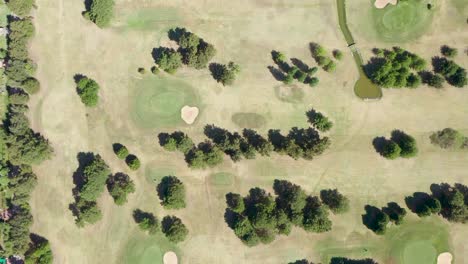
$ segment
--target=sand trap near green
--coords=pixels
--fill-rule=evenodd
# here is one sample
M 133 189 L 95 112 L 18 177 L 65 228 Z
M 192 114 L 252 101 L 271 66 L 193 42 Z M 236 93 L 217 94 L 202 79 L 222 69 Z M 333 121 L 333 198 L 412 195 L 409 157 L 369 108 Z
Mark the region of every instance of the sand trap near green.
M 181 108 L 186 105 L 197 106 L 200 110 L 199 98 L 194 88 L 184 82 L 167 77 L 158 78 L 156 77 L 148 77 L 135 83 L 135 87 L 131 90 L 133 97 L 131 100 L 131 116 L 134 123 L 141 128 L 165 128 L 172 127 L 183 124 L 180 114 Z
M 432 20 L 434 10 L 428 10 L 426 1 L 420 1 L 410 0 L 408 1 L 399 1 L 397 5 L 387 5 L 384 9 L 373 8 L 372 13 L 375 28 L 378 34 L 384 41 L 399 42 L 407 41 L 421 36 L 430 25 Z
M 432 264 L 436 263 L 437 256 L 437 252 L 436 250 L 430 241 L 420 240 L 422 241 L 414 241 L 407 244 L 404 250 L 403 261 L 404 259 L 404 264 Z

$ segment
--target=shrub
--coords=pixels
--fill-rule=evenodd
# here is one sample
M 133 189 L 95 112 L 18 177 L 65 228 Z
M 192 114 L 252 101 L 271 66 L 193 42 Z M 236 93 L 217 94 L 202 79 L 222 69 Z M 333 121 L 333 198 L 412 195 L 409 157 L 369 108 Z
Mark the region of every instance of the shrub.
M 444 149 L 457 149 L 461 147 L 466 139 L 463 134 L 456 130 L 451 128 L 445 128 L 444 130 L 438 131 L 434 133 L 430 136 L 431 143 L 440 147 Z
M 137 156 L 131 154 L 126 157 L 126 162 L 128 166 L 131 170 L 138 170 L 140 167 L 140 161 Z
M 319 79 L 315 77 L 311 77 L 313 78 L 310 78 L 309 83 L 310 87 L 314 87 L 318 85 L 319 81 Z
M 21 84 L 21 88 L 26 92 L 29 94 L 36 94 L 40 89 L 40 84 L 38 80 L 32 77 L 27 79 Z
M 114 152 L 117 156 L 120 159 L 124 159 L 129 155 L 129 151 L 128 150 L 124 145 L 118 143 L 114 143 L 116 144 L 113 144 L 113 148 Z
M 138 225 L 140 229 L 144 231 L 148 231 L 148 233 L 152 235 L 156 234 L 159 230 L 159 224 L 157 219 L 154 215 L 154 214 L 147 212 L 145 212 L 139 209 L 135 209 L 133 213 L 133 217 L 135 221 Z
M 333 51 L 333 54 L 334 58 L 338 60 L 342 60 L 343 56 L 344 56 L 342 51 L 336 49 L 336 50 Z
M 94 201 L 87 201 L 79 199 L 76 203 L 71 206 L 77 209 L 74 210 L 76 218 L 75 222 L 78 227 L 83 227 L 87 224 L 93 224 L 97 222 L 101 219 L 102 219 L 102 214 L 101 210 L 97 207 L 97 203 Z
M 157 188 L 158 195 L 161 201 L 161 205 L 166 209 L 178 209 L 185 208 L 185 188 L 183 184 L 177 177 L 173 176 L 165 176 L 158 185 Z
M 115 5 L 114 0 L 91 0 L 91 3 L 88 10 L 87 11 L 83 13 L 84 17 L 87 18 L 93 22 L 99 27 L 102 28 L 108 26 L 113 16 L 113 12 L 114 6 Z
M 339 193 L 337 189 L 330 189 L 326 190 L 322 190 L 320 193 L 320 197 L 323 203 L 328 206 L 333 213 L 338 214 L 347 212 L 349 209 L 349 202 L 348 198 L 347 198 L 340 193 Z
M 93 107 L 97 105 L 99 99 L 98 92 L 100 88 L 97 82 L 85 76 L 78 76 L 80 77 L 76 77 L 77 81 L 77 92 L 80 97 L 82 102 L 88 107 Z
M 171 242 L 176 243 L 181 242 L 185 240 L 188 234 L 188 230 L 184 224 L 183 224 L 181 219 L 180 219 L 175 216 L 167 216 L 163 218 L 162 223 L 162 231 Z
M 11 11 L 15 14 L 21 17 L 27 16 L 31 11 L 32 8 L 34 4 L 34 0 L 8 0 L 6 3 L 6 4 Z
M 307 73 L 309 76 L 315 74 L 318 70 L 318 68 L 316 67 L 312 67 L 308 69 L 307 72 Z
M 115 175 L 111 175 L 108 179 L 107 182 L 107 186 L 109 193 L 113 198 L 115 203 L 118 205 L 122 205 L 127 202 L 127 195 L 135 192 L 135 186 L 133 182 L 128 175 L 127 175 L 123 173 L 116 173 Z
M 155 66 L 154 65 L 151 69 L 152 74 L 157 75 L 159 72 L 159 68 Z
M 388 140 L 382 145 L 381 155 L 384 157 L 388 159 L 395 159 L 399 157 L 400 155 L 401 149 L 398 144 L 392 141 Z
M 141 67 L 139 68 L 138 69 L 138 73 L 143 74 L 147 73 L 146 72 L 146 69 Z
M 443 56 L 450 58 L 451 58 L 455 57 L 458 53 L 458 52 L 456 48 L 452 48 L 446 45 L 443 45 L 440 50 Z
M 416 156 L 418 152 L 418 149 L 416 144 L 416 140 L 411 136 L 407 134 L 402 131 L 396 130 L 395 129 L 392 133 L 392 141 L 393 141 L 398 144 L 401 150 L 400 152 L 400 156 L 404 158 L 408 158 Z

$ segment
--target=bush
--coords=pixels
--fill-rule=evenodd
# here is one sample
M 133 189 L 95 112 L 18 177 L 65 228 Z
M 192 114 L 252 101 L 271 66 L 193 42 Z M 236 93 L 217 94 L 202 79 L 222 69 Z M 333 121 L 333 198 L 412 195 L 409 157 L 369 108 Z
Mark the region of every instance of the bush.
M 401 149 L 398 144 L 392 141 L 388 140 L 389 141 L 386 141 L 382 147 L 381 154 L 384 157 L 388 159 L 395 159 L 399 157 L 400 157 Z
M 178 68 L 182 65 L 182 57 L 178 52 L 173 49 L 161 47 L 160 47 L 153 50 L 153 57 L 155 61 L 156 64 L 163 70 L 171 74 L 175 73 Z
M 148 233 L 152 235 L 156 234 L 159 230 L 159 224 L 157 218 L 151 213 L 145 212 L 139 209 L 135 209 L 133 213 L 133 217 L 135 221 L 138 225 L 140 229 L 144 231 L 148 231 Z
M 87 224 L 93 224 L 97 222 L 101 219 L 102 219 L 102 214 L 101 210 L 97 207 L 97 203 L 94 201 L 87 201 L 79 199 L 76 203 L 71 206 L 75 208 L 74 212 L 76 217 L 75 222 L 78 227 L 83 227 Z
M 100 88 L 97 82 L 85 76 L 78 76 L 77 78 L 76 76 L 77 82 L 76 81 L 77 87 L 77 92 L 80 97 L 82 102 L 88 107 L 93 107 L 97 105 L 99 99 L 98 92 Z
M 330 61 L 330 62 L 323 66 L 323 69 L 327 72 L 334 72 L 336 69 L 336 63 L 332 61 Z
M 113 12 L 114 6 L 115 5 L 114 0 L 91 0 L 91 3 L 88 10 L 83 14 L 85 18 L 87 18 L 93 22 L 99 27 L 102 28 L 108 26 L 113 16 Z
M 40 90 L 40 84 L 38 80 L 32 77 L 27 79 L 21 84 L 21 88 L 30 95 L 35 94 Z
M 240 72 L 240 66 L 231 61 L 227 65 L 223 65 L 214 63 L 210 65 L 210 70 L 214 79 L 218 82 L 222 83 L 225 86 L 232 85 L 236 79 L 236 75 Z
M 107 182 L 107 186 L 109 193 L 113 198 L 115 203 L 118 205 L 122 205 L 127 202 L 127 195 L 135 192 L 135 186 L 133 182 L 128 175 L 121 173 L 116 173 L 115 175 L 111 175 L 108 179 Z
M 166 209 L 178 209 L 185 208 L 185 188 L 183 184 L 177 177 L 173 176 L 165 176 L 158 185 L 157 188 L 158 195 L 161 201 L 161 205 Z
M 392 133 L 392 141 L 393 141 L 398 144 L 401 150 L 400 155 L 400 156 L 404 158 L 408 158 L 416 156 L 418 152 L 418 149 L 416 144 L 416 140 L 411 136 L 407 134 L 402 131 L 396 130 L 395 129 Z
M 319 82 L 319 79 L 315 77 L 312 77 L 311 79 L 310 77 L 309 84 L 312 88 L 313 87 L 317 86 Z
M 113 148 L 114 152 L 120 160 L 121 159 L 125 159 L 129 154 L 129 152 L 127 148 L 123 145 L 119 143 L 115 143 L 114 145 L 113 143 Z
M 23 17 L 29 15 L 34 4 L 34 0 L 8 0 L 6 3 L 6 4 L 11 11 L 15 14 L 21 17 Z
M 338 60 L 342 60 L 343 56 L 344 56 L 342 51 L 336 49 L 336 50 L 333 51 L 333 54 L 334 58 Z
M 434 133 L 430 136 L 431 143 L 440 147 L 444 149 L 457 149 L 461 148 L 466 139 L 463 134 L 456 130 L 451 128 L 445 128 L 444 130 L 438 131 Z
M 146 72 L 146 69 L 141 67 L 139 68 L 138 69 L 138 73 L 143 74 L 147 73 Z
M 185 240 L 188 234 L 188 230 L 181 220 L 175 216 L 167 216 L 163 218 L 162 223 L 162 231 L 165 235 L 171 242 L 176 243 L 181 242 Z
M 333 123 L 325 116 L 321 113 L 311 109 L 306 114 L 308 118 L 308 122 L 321 132 L 325 132 L 329 130 L 333 127 Z
M 138 170 L 140 167 L 141 166 L 140 161 L 136 155 L 131 154 L 126 157 L 126 162 L 128 166 L 131 170 Z
M 159 68 L 155 66 L 154 65 L 151 69 L 152 74 L 157 75 L 159 72 Z
M 452 48 L 446 45 L 443 45 L 440 50 L 443 56 L 450 58 L 451 58 L 455 57 L 458 53 L 458 52 L 456 48 Z

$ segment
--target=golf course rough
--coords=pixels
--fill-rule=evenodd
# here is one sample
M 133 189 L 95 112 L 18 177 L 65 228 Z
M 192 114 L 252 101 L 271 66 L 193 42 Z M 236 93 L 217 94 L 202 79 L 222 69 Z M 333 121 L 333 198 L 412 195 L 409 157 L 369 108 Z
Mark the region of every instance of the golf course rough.
M 200 109 L 199 97 L 194 88 L 185 82 L 174 79 L 170 77 L 148 77 L 144 79 L 137 81 L 132 92 L 134 97 L 131 101 L 131 112 L 132 120 L 139 128 L 169 128 L 184 124 L 180 115 L 181 108 L 186 105 L 196 106 Z

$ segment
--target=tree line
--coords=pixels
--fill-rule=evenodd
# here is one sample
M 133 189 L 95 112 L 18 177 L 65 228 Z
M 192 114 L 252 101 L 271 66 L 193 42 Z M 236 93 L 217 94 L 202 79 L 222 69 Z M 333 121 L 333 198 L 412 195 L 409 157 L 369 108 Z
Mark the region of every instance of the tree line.
M 133 217 L 135 221 L 138 225 L 141 230 L 147 232 L 151 235 L 157 235 L 161 231 L 166 236 L 168 240 L 174 243 L 178 243 L 183 241 L 187 238 L 189 231 L 181 219 L 175 216 L 171 215 L 166 216 L 159 222 L 156 216 L 152 213 L 143 211 L 139 209 L 135 209 L 133 213 Z
M 349 207 L 349 200 L 336 190 L 321 190 L 320 197 L 307 195 L 301 187 L 285 180 L 275 180 L 273 186 L 275 197 L 263 189 L 257 187 L 250 190 L 247 196 L 243 197 L 239 194 L 233 193 L 226 194 L 226 198 L 227 208 L 225 212 L 225 221 L 239 239 L 247 246 L 255 246 L 261 243 L 267 244 L 273 241 L 277 235 L 289 235 L 293 226 L 300 227 L 307 231 L 318 233 L 330 231 L 332 227 L 332 223 L 329 217 L 329 210 L 336 214 L 343 213 L 347 211 Z
M 12 0 L 7 3 L 10 10 L 20 17 L 8 16 L 8 24 L 7 49 L 4 55 L 6 61 L 5 68 L 6 86 L 8 94 L 7 114 L 0 128 L 0 189 L 3 195 L 0 202 L 2 215 L 0 222 L 0 231 L 3 242 L 0 248 L 0 254 L 12 260 L 12 256 L 21 258 L 27 263 L 52 263 L 52 255 L 48 241 L 40 236 L 30 233 L 30 227 L 33 222 L 29 204 L 30 195 L 37 182 L 37 178 L 32 169 L 32 165 L 37 165 L 53 156 L 53 150 L 47 139 L 40 134 L 31 129 L 27 116 L 29 96 L 39 91 L 40 87 L 39 81 L 33 77 L 37 65 L 29 58 L 28 49 L 28 44 L 35 31 L 31 17 L 27 17 L 33 5 L 33 1 L 22 1 Z
M 278 66 L 279 70 L 278 70 L 271 66 L 269 68 L 275 78 L 279 80 L 288 85 L 293 83 L 295 79 L 296 80 L 301 83 L 307 84 L 312 87 L 318 86 L 319 80 L 318 78 L 314 76 L 318 69 L 317 67 L 310 67 L 300 60 L 295 58 L 291 59 L 293 66 L 289 65 L 288 60 L 285 54 L 277 51 L 271 51 L 272 58 L 274 63 Z
M 382 156 L 388 159 L 395 159 L 399 157 L 406 158 L 411 158 L 416 156 L 418 152 L 417 143 L 415 139 L 411 136 L 400 130 L 394 130 L 391 134 L 391 138 L 387 139 L 382 137 L 378 137 L 374 139 L 373 144 L 377 152 Z

